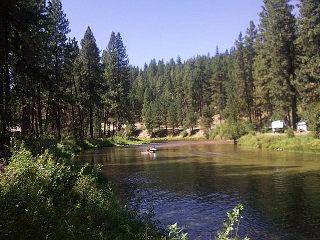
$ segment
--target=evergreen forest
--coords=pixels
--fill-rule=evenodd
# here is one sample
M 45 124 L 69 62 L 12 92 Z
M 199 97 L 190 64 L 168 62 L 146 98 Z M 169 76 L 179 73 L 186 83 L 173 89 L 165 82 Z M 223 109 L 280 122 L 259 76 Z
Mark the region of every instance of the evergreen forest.
M 88 25 L 82 39 L 69 38 L 70 28 L 61 0 L 0 0 L 0 239 L 164 239 L 165 234 L 171 239 L 187 239 L 185 233 L 176 224 L 169 226 L 169 233 L 158 229 L 152 220 L 153 209 L 143 219 L 136 210 L 130 211 L 118 201 L 106 176 L 98 173 L 101 166 L 74 166 L 70 157 L 86 148 L 108 146 L 114 143 L 103 137 L 132 137 L 138 123 L 144 127 L 152 137 L 160 136 L 159 132 L 169 135 L 177 135 L 200 126 L 208 138 L 225 125 L 230 138 L 235 141 L 247 133 L 267 130 L 273 120 L 284 120 L 290 128 L 287 132 L 288 138 L 293 138 L 297 121 L 306 120 L 317 139 L 305 138 L 290 148 L 313 150 L 320 145 L 320 0 L 302 0 L 298 1 L 280 0 L 263 0 L 259 23 L 249 22 L 246 31 L 236 36 L 234 46 L 222 51 L 211 42 L 216 54 L 198 55 L 184 61 L 178 56 L 167 61 L 152 59 L 143 66 L 132 66 L 129 61 L 130 53 L 126 51 L 125 41 L 119 32 L 111 32 L 105 43 L 105 49 L 98 48 L 94 34 Z M 242 205 L 238 205 L 228 216 L 229 220 L 224 222 L 225 229 L 219 233 L 219 239 L 227 239 L 229 233 L 234 229 L 232 225 L 241 218 Z M 256 134 L 247 134 L 243 139 L 258 148 L 272 145 L 270 138 L 252 140 Z M 273 145 L 273 149 L 283 150 L 282 146 Z
M 89 26 L 80 41 L 68 38 L 70 30 L 68 21 L 60 0 L 7 0 L 0 3 L 0 133 L 0 141 L 3 145 L 8 142 L 12 133 L 17 127 L 21 128 L 21 137 L 28 138 L 51 137 L 58 139 L 71 138 L 76 139 L 95 138 L 122 134 L 125 128 L 133 127 L 135 123 L 143 123 L 151 134 L 157 129 L 192 128 L 200 123 L 206 129 L 211 129 L 213 116 L 222 121 L 234 123 L 245 121 L 253 124 L 258 131 L 274 120 L 286 120 L 292 129 L 299 120 L 306 120 L 315 109 L 319 109 L 320 91 L 320 2 L 315 0 L 303 0 L 295 7 L 289 0 L 264 0 L 259 23 L 250 22 L 246 31 L 236 36 L 234 46 L 222 52 L 217 46 L 214 56 L 195 56 L 183 62 L 179 57 L 166 61 L 153 59 L 142 67 L 132 66 L 123 40 L 120 33 L 112 32 L 104 50 L 98 49 L 94 35 Z

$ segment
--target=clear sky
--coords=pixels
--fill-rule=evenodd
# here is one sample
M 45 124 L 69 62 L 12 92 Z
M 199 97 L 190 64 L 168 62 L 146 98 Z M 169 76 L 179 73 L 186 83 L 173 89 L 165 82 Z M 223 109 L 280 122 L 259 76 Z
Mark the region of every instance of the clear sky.
M 101 51 L 105 50 L 110 38 L 111 32 L 120 32 L 130 60 L 130 64 L 141 67 L 152 59 L 168 61 L 172 58 L 176 60 L 178 54 L 183 61 L 198 55 L 214 55 L 217 45 L 221 53 L 232 47 L 240 32 L 244 34 L 249 25 L 249 23 L 252 19 L 257 27 L 259 20 L 258 13 L 262 11 L 263 0 L 257 0 L 145 0 L 61 0 L 65 12 L 69 21 L 71 30 L 70 37 L 76 37 L 79 44 L 88 26 L 90 27 L 96 39 L 98 47 Z

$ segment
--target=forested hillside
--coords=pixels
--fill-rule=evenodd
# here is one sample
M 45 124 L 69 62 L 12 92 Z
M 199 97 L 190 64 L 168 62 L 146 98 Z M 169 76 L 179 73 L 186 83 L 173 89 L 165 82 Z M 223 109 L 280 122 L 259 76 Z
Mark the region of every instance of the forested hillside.
M 179 127 L 192 128 L 199 122 L 208 129 L 215 114 L 219 119 L 234 122 L 245 120 L 260 128 L 272 120 L 282 120 L 286 118 L 293 128 L 299 119 L 317 119 L 319 106 L 320 90 L 320 1 L 310 0 L 299 1 L 298 16 L 293 15 L 293 7 L 289 1 L 279 0 L 264 0 L 259 23 L 250 22 L 245 33 L 240 33 L 231 49 L 220 52 L 217 46 L 215 56 L 196 56 L 184 62 L 178 57 L 167 62 L 152 60 L 142 68 L 131 66 L 121 34 L 112 32 L 109 41 L 105 43 L 107 49 L 99 50 L 90 27 L 88 27 L 80 44 L 74 39 L 68 39 L 69 25 L 60 0 L 45 1 L 41 0 L 8 0 L 0 2 L 0 120 L 0 143 L 8 143 L 12 127 L 20 126 L 22 137 L 52 136 L 59 139 L 69 137 L 76 138 L 93 138 L 105 135 L 119 134 L 124 128 L 137 122 L 144 122 L 149 131 L 162 127 L 175 128 Z

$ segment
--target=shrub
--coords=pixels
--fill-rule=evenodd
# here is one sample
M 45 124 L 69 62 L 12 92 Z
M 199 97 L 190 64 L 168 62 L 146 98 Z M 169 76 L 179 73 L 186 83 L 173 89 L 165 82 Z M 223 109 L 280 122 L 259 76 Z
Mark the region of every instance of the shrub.
M 256 136 L 257 132 L 255 131 L 250 131 L 248 134 L 252 136 Z
M 294 138 L 295 137 L 295 133 L 294 133 L 293 129 L 288 129 L 286 133 L 287 138 Z
M 109 184 L 105 182 L 99 186 L 100 177 L 85 166 L 79 171 L 72 170 L 71 167 L 54 161 L 52 156 L 46 150 L 44 154 L 37 157 L 33 157 L 30 152 L 20 148 L 20 150 L 13 153 L 10 164 L 7 166 L 6 171 L 0 182 L 0 239 L 114 239 L 144 239 L 145 233 L 145 226 L 140 222 L 132 219 L 116 200 Z
M 311 103 L 313 104 L 309 104 L 307 109 L 304 115 L 305 118 L 308 119 L 309 127 L 310 130 L 312 131 L 315 138 L 319 138 L 320 136 L 320 103 Z
M 209 133 L 209 139 L 215 139 L 216 137 L 217 136 L 218 136 L 220 132 L 220 128 L 221 127 L 217 126 L 216 127 L 210 130 Z
M 183 137 L 187 137 L 188 136 L 188 132 L 184 129 L 185 130 L 181 131 L 180 135 Z
M 239 138 L 247 133 L 246 129 L 246 125 L 242 122 L 238 121 L 227 121 L 226 126 L 227 124 L 227 131 L 226 131 L 228 138 L 234 140 L 239 139 Z

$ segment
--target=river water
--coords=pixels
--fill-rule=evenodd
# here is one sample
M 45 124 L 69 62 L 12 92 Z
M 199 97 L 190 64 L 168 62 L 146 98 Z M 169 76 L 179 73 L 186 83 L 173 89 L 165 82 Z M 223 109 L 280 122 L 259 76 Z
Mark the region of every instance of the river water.
M 152 144 L 160 150 L 155 154 L 142 153 L 150 146 L 117 147 L 86 151 L 75 157 L 77 161 L 85 161 L 92 165 L 97 164 L 103 164 L 102 171 L 114 184 L 120 195 L 129 202 L 129 206 L 141 213 L 146 213 L 151 210 L 154 215 L 152 219 L 158 221 L 157 226 L 164 228 L 176 222 L 188 232 L 189 239 L 212 239 L 217 235 L 217 231 L 223 227 L 222 221 L 227 218 L 226 212 L 231 210 L 239 203 L 244 205 L 243 219 L 241 219 L 239 232 L 241 237 L 247 236 L 251 239 L 320 239 L 320 155 L 308 153 L 297 153 L 281 151 L 273 151 L 242 147 L 218 142 L 206 141 L 187 141 Z

